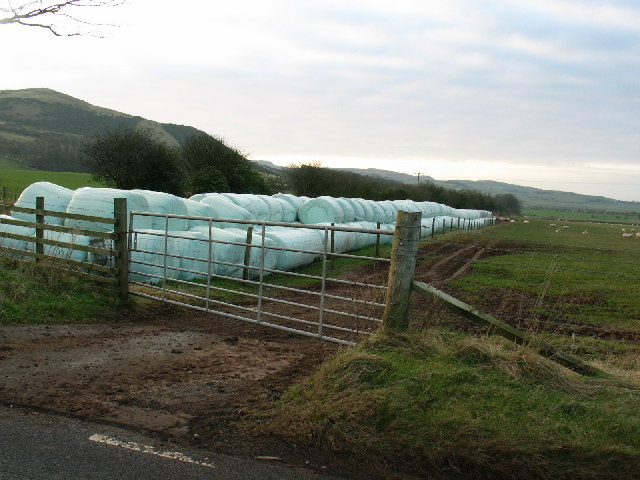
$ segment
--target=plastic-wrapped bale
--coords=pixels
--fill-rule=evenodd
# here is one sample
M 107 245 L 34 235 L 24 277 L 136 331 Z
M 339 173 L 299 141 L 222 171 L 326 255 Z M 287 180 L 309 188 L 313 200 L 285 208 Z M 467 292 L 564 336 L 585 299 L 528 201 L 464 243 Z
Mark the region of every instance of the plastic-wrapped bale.
M 209 205 L 196 201 L 188 199 L 184 199 L 183 203 L 185 206 L 188 216 L 195 217 L 204 217 L 211 218 L 215 217 L 215 212 L 213 208 Z M 188 222 L 187 229 L 189 230 L 195 227 L 201 226 L 208 227 L 209 222 L 205 220 L 194 220 L 190 219 Z
M 374 216 L 374 212 L 371 206 L 371 200 L 357 199 L 361 206 L 362 206 L 364 215 L 364 221 L 373 222 L 375 222 Z
M 67 207 L 67 213 L 79 214 L 109 218 L 114 218 L 114 198 L 127 198 L 127 222 L 131 211 L 149 212 L 149 206 L 145 196 L 138 193 L 117 189 L 84 187 L 75 191 Z M 114 225 L 77 219 L 65 219 L 64 223 L 66 227 L 99 231 L 112 231 Z M 151 229 L 153 225 L 153 217 L 139 215 L 134 217 L 133 225 L 135 229 Z
M 181 273 L 175 268 L 180 267 L 180 258 L 171 255 L 181 255 L 183 254 L 178 247 L 175 240 L 171 235 L 179 235 L 184 232 L 176 232 L 170 231 L 168 236 L 165 236 L 165 231 L 149 229 L 142 232 L 138 231 L 132 235 L 132 247 L 130 251 L 130 270 L 129 279 L 135 281 L 157 283 L 161 281 L 165 277 L 168 279 L 178 279 Z M 167 254 L 165 256 L 165 246 Z
M 284 199 L 283 198 L 273 197 L 273 199 L 281 203 L 283 211 L 283 217 L 282 221 L 288 223 L 294 223 L 298 221 L 297 213 L 297 209 L 294 208 L 293 205 Z
M 259 276 L 259 270 L 262 259 L 263 251 L 263 238 L 259 233 L 254 230 L 252 236 L 249 267 L 256 267 L 249 270 L 249 278 L 255 278 Z M 266 236 L 264 238 L 264 264 L 263 268 L 266 270 L 272 270 L 276 268 L 278 255 L 278 251 L 270 248 L 276 246 L 274 241 Z M 243 243 L 246 243 L 246 230 L 234 229 L 227 229 L 228 232 L 237 233 L 240 237 L 244 236 Z M 271 272 L 265 271 L 264 274 L 267 275 Z M 243 264 L 244 262 L 244 255 L 243 257 Z
M 336 198 L 335 200 L 339 203 L 342 208 L 344 214 L 342 223 L 347 223 L 355 221 L 355 212 L 353 207 L 351 203 L 345 198 Z
M 25 208 L 36 208 L 36 197 L 44 197 L 44 201 L 45 209 L 63 213 L 67 211 L 67 207 L 74 193 L 73 190 L 48 182 L 36 182 L 25 188 L 15 203 L 15 206 Z M 31 222 L 35 222 L 36 218 L 35 214 L 14 211 L 12 214 L 15 218 Z M 45 216 L 44 223 L 52 225 L 64 225 L 64 219 L 59 217 L 51 216 Z
M 306 201 L 301 207 L 298 212 L 298 217 L 303 224 L 336 223 L 342 223 L 344 219 L 344 213 L 341 206 L 334 198 L 326 196 L 313 198 Z
M 379 202 L 372 201 L 371 204 L 372 209 L 374 213 L 374 222 L 384 222 L 386 216 L 385 212 L 382 207 L 377 203 Z
M 43 247 L 44 254 L 48 255 L 82 262 L 86 262 L 88 258 L 88 252 L 85 250 L 81 250 L 55 245 L 51 245 L 45 244 Z M 90 237 L 68 233 L 45 230 L 44 235 L 45 239 L 60 242 L 68 243 L 72 245 L 89 246 L 90 244 Z
M 394 223 L 396 219 L 397 212 L 397 208 L 392 201 L 387 200 L 378 202 L 378 204 L 384 211 L 384 217 L 381 223 Z
M 237 244 L 246 243 L 246 233 L 238 234 L 236 229 L 230 228 L 212 228 L 210 233 L 208 227 L 196 227 L 190 231 L 202 233 L 207 239 L 211 238 L 212 242 L 212 257 L 216 267 L 216 274 L 223 276 L 235 278 L 241 278 L 244 260 L 245 247 Z
M 263 221 L 269 220 L 270 216 L 270 207 L 260 196 L 251 194 L 223 193 L 223 195 L 232 201 L 232 202 L 248 211 L 251 219 Z
M 315 259 L 319 258 L 324 250 L 324 232 L 319 230 L 287 227 L 268 227 L 265 236 L 273 241 L 276 247 L 310 251 L 315 253 L 296 252 L 285 250 L 276 250 L 277 254 L 276 270 L 288 271 L 298 267 L 312 263 Z
M 417 204 L 411 200 L 394 200 L 392 203 L 396 206 L 397 210 L 402 210 L 406 212 L 422 212 L 421 208 Z
M 138 193 L 142 195 L 146 198 L 149 208 L 148 212 L 160 214 L 187 215 L 187 211 L 186 207 L 183 203 L 184 199 L 168 193 L 151 191 L 147 190 L 133 189 L 131 193 Z M 183 218 L 174 218 L 150 217 L 152 220 L 152 228 L 159 230 L 167 230 L 167 219 L 168 221 L 168 230 L 177 231 L 188 230 L 188 220 Z
M 269 216 L 268 221 L 277 222 L 282 222 L 284 214 L 282 202 L 278 200 L 267 195 L 257 195 L 269 206 Z
M 343 253 L 348 252 L 357 248 L 357 238 L 355 232 L 348 232 L 337 230 L 333 230 L 334 248 L 334 252 L 339 253 Z M 318 225 L 331 227 L 331 223 L 321 223 Z M 332 230 L 329 230 L 328 235 L 329 242 L 331 242 Z M 335 227 L 348 226 L 344 224 L 336 224 Z M 323 239 L 325 234 L 324 231 L 319 230 Z M 328 243 L 328 252 L 331 248 L 331 243 Z
M 250 220 L 250 213 L 245 209 L 237 205 L 221 194 L 211 194 L 200 200 L 203 203 L 213 207 L 215 217 L 225 219 Z M 242 224 L 230 222 L 222 222 L 217 225 L 223 228 L 235 228 Z
M 344 198 L 349 202 L 351 206 L 354 211 L 354 217 L 356 222 L 365 221 L 365 214 L 363 206 L 360 199 L 348 198 Z
M 26 221 L 9 215 L 0 214 L 0 232 L 4 233 L 29 237 L 35 237 L 35 229 L 18 225 L 14 225 L 2 222 L 3 220 L 16 221 Z M 23 240 L 16 239 L 0 236 L 0 246 L 25 251 L 34 251 L 34 243 Z M 13 254 L 9 254 L 10 256 L 14 256 Z M 5 251 L 0 254 L 5 254 Z
M 424 216 L 421 220 L 421 237 L 425 237 L 431 235 L 433 224 L 433 218 L 430 217 L 424 218 Z
M 352 249 L 358 249 L 375 243 L 376 239 L 376 235 L 368 233 L 360 232 L 352 232 L 355 238 L 355 243 Z M 366 229 L 370 229 L 374 230 L 377 229 L 377 224 L 372 222 L 359 221 L 361 222 L 351 222 L 343 225 L 351 228 Z
M 176 236 L 181 238 L 172 238 L 177 252 L 180 252 L 179 265 L 181 269 L 178 274 L 178 278 L 182 280 L 189 280 L 206 279 L 210 273 L 214 276 L 217 272 L 217 264 L 212 261 L 209 266 L 209 246 L 208 235 L 198 231 L 188 231 L 184 232 L 173 232 Z M 213 261 L 215 244 L 211 243 L 211 258 Z
M 279 198 L 286 201 L 291 204 L 291 205 L 295 210 L 297 216 L 297 212 L 302 205 L 307 199 L 303 197 L 294 196 L 296 195 L 279 193 L 272 196 L 275 198 Z
M 393 242 L 394 236 L 392 235 L 382 235 L 381 234 L 380 239 L 381 244 L 392 244 Z M 393 232 L 395 231 L 395 223 L 384 223 L 386 224 L 381 224 L 380 228 L 381 230 L 385 230 Z
M 195 194 L 190 197 L 189 196 L 189 200 L 195 201 L 199 201 L 198 202 L 204 198 L 209 195 L 211 195 L 214 193 L 197 193 L 199 194 Z

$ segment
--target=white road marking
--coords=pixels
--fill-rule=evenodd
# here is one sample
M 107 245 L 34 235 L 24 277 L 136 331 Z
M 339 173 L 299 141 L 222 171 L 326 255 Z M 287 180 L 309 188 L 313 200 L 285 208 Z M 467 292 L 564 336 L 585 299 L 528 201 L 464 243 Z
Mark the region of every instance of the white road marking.
M 154 447 L 133 442 L 125 442 L 99 434 L 95 434 L 88 438 L 91 441 L 104 444 L 111 446 L 115 446 L 147 454 L 149 454 L 172 460 L 176 460 L 188 463 L 211 468 L 215 468 L 215 465 L 203 462 L 197 461 L 179 452 L 163 451 L 157 451 Z

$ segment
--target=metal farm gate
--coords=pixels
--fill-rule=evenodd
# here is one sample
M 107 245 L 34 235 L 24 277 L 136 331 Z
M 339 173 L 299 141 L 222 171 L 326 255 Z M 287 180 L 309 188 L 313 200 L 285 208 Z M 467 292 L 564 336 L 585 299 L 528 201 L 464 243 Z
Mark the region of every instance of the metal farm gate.
M 379 251 L 393 242 L 394 231 L 378 229 L 337 227 L 332 224 L 314 225 L 131 212 L 129 222 L 129 294 L 274 328 L 301 335 L 314 337 L 350 346 L 379 328 L 384 310 L 389 258 L 381 258 Z M 175 223 L 186 221 L 199 226 L 183 232 L 172 227 Z M 350 272 L 340 275 L 340 266 L 348 262 Z M 153 223 L 154 229 L 142 228 L 138 225 Z

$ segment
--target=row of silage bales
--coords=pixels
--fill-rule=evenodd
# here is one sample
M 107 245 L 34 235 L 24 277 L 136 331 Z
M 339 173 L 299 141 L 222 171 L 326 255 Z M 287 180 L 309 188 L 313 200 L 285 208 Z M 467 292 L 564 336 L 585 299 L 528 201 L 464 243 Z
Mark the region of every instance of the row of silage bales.
M 54 198 L 62 212 L 67 201 L 66 211 L 106 217 L 113 217 L 113 198 L 127 197 L 129 211 L 214 218 L 294 223 L 298 220 L 303 223 L 329 226 L 333 224 L 357 228 L 375 229 L 379 223 L 381 229 L 393 230 L 398 210 L 423 212 L 422 235 L 429 235 L 433 226 L 437 230 L 448 227 L 447 219 L 457 216 L 465 218 L 482 217 L 485 212 L 458 210 L 432 202 L 414 202 L 410 200 L 390 200 L 378 202 L 363 199 L 323 197 L 311 198 L 282 194 L 272 196 L 245 194 L 214 193 L 200 194 L 184 199 L 168 194 L 143 190 L 128 191 L 86 187 L 73 192 L 51 184 L 27 189 L 23 201 L 27 203 L 29 193 L 35 205 L 35 196 L 44 196 L 49 209 L 49 197 Z M 135 231 L 142 231 L 142 241 L 146 246 L 139 259 L 134 252 L 132 259 L 147 263 L 156 263 L 164 250 L 164 244 L 150 237 L 160 237 L 159 232 L 169 231 L 170 235 L 186 238 L 172 240 L 171 245 L 187 258 L 180 260 L 185 266 L 176 265 L 174 259 L 168 261 L 178 277 L 188 279 L 189 275 L 205 275 L 208 271 L 209 248 L 202 248 L 211 234 L 216 243 L 212 253 L 215 265 L 213 273 L 236 277 L 241 275 L 242 267 L 224 264 L 243 264 L 245 247 L 239 244 L 246 243 L 246 224 L 177 218 L 135 216 Z M 312 229 L 269 227 L 264 246 L 310 250 L 322 253 L 325 231 Z M 289 270 L 313 261 L 320 254 L 267 249 L 265 255 L 265 269 Z M 341 253 L 374 243 L 377 235 L 352 232 L 335 232 L 334 237 L 334 251 Z M 76 228 L 103 230 L 111 227 L 105 224 L 89 224 L 65 219 L 64 224 Z M 261 232 L 257 228 L 251 245 L 262 245 Z M 260 255 L 253 255 L 259 248 L 252 248 L 251 264 L 257 266 Z M 154 276 L 159 271 L 151 266 L 146 272 Z M 391 242 L 393 237 L 382 235 L 381 242 Z M 197 272 L 180 272 L 180 268 Z M 210 225 L 214 226 L 213 235 L 209 231 Z

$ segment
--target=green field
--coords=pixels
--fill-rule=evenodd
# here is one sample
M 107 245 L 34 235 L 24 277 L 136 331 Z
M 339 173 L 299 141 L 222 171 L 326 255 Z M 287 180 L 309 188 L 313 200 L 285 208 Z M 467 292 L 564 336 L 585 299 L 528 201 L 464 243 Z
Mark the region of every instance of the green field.
M 636 212 L 629 212 L 625 213 L 615 212 L 592 211 L 594 212 L 576 210 L 572 211 L 544 209 L 523 209 L 522 213 L 527 216 L 535 218 L 555 219 L 576 220 L 598 222 L 640 223 L 640 213 Z
M 13 169 L 4 169 L 0 168 L 0 188 L 6 188 L 9 197 L 17 197 L 23 189 L 33 183 L 41 181 L 46 181 L 74 190 L 83 186 L 101 187 L 106 185 L 93 181 L 90 174 L 85 173 L 65 172 L 52 172 L 35 170 Z
M 10 159 L 2 157 L 0 157 L 0 169 L 12 169 L 16 170 L 21 169 L 27 169 L 21 163 L 15 160 Z

